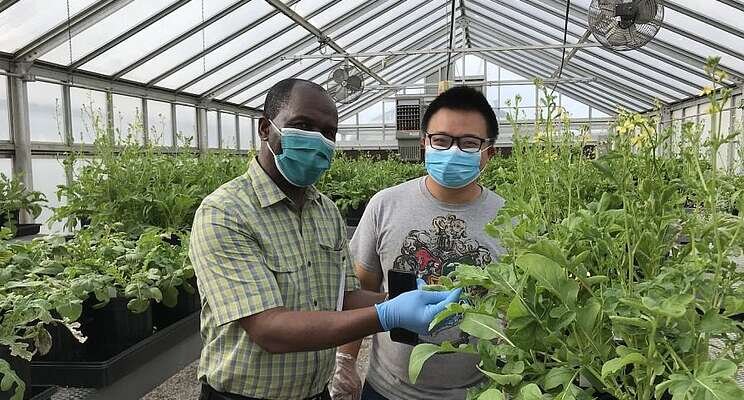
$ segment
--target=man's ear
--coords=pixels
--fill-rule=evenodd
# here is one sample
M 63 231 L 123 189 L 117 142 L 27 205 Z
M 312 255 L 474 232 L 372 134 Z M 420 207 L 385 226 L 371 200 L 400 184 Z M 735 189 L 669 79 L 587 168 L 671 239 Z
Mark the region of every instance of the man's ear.
M 263 117 L 261 117 L 258 122 L 258 133 L 261 140 L 262 141 L 267 141 L 270 135 L 272 127 L 271 124 L 267 118 Z

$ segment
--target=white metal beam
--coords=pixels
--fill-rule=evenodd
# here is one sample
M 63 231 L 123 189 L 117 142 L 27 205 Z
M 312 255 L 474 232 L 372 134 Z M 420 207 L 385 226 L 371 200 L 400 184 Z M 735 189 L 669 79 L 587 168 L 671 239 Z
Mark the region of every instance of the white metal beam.
M 69 24 L 67 20 L 54 28 L 33 42 L 18 51 L 15 56 L 16 60 L 26 62 L 32 62 L 60 45 L 64 44 L 67 40 L 99 22 L 103 19 L 124 7 L 134 0 L 101 0 L 75 15 L 70 17 Z

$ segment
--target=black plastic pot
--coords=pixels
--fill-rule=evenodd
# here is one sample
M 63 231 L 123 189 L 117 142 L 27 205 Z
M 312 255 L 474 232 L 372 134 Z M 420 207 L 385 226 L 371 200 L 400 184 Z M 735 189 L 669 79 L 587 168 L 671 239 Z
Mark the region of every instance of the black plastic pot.
M 8 223 L 7 214 L 3 213 L 1 214 L 0 215 L 0 226 L 5 227 L 3 226 L 8 226 Z M 10 213 L 12 219 L 16 225 L 18 224 L 20 219 L 19 218 L 20 212 L 17 210 Z
M 201 303 L 195 278 L 191 278 L 188 283 L 196 290 L 192 295 L 188 293 L 180 287 L 176 306 L 171 308 L 166 306 L 161 303 L 156 303 L 152 305 L 153 319 L 153 323 L 157 330 L 161 330 L 186 317 L 201 309 Z
M 16 227 L 15 237 L 20 237 L 34 235 L 38 234 L 40 231 L 41 224 L 18 224 Z
M 128 298 L 113 298 L 104 308 L 91 310 L 92 319 L 85 331 L 88 338 L 86 343 L 87 351 L 86 359 L 92 361 L 105 360 L 152 335 L 153 331 L 152 307 L 148 307 L 145 312 L 137 314 L 130 312 L 127 308 Z
M 199 327 L 199 315 L 195 313 L 164 329 L 163 329 L 119 353 L 107 359 L 98 361 L 74 361 L 64 362 L 38 361 L 34 360 L 31 365 L 33 375 L 36 382 L 41 384 L 80 387 L 105 387 L 135 370 L 198 331 Z
M 30 362 L 18 357 L 15 357 L 10 354 L 10 349 L 5 346 L 0 346 L 0 359 L 7 361 L 10 365 L 10 367 L 21 380 L 26 384 L 26 389 L 23 397 L 27 399 L 31 397 L 31 393 L 29 389 L 31 386 L 31 381 L 30 377 L 31 375 Z M 9 391 L 0 391 L 0 400 L 8 400 L 12 398 L 17 388 L 17 384 L 14 383 Z
M 52 347 L 46 355 L 34 357 L 34 361 L 38 360 L 43 361 L 78 361 L 87 359 L 87 355 L 88 341 L 81 343 L 76 339 L 72 335 L 67 328 L 59 324 L 46 325 L 46 327 L 52 339 Z M 95 324 L 94 319 L 92 306 L 95 302 L 90 299 L 83 302 L 83 309 L 80 317 L 77 322 L 81 324 L 80 329 L 83 335 L 90 339 L 91 327 Z M 59 317 L 55 311 L 54 316 Z
M 346 214 L 346 226 L 358 226 L 362 216 L 366 208 L 367 202 L 365 202 L 354 208 L 349 209 Z

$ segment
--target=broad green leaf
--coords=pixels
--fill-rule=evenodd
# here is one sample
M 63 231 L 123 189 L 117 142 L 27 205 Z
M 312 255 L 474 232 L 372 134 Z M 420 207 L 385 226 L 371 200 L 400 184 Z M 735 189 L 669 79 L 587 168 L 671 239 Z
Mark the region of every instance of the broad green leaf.
M 602 370 L 601 372 L 602 378 L 606 378 L 609 375 L 615 373 L 629 364 L 642 365 L 646 364 L 646 358 L 639 353 L 634 352 L 620 357 L 609 360 L 602 365 Z
M 480 372 L 488 377 L 499 385 L 504 386 L 512 386 L 516 385 L 522 381 L 522 375 L 518 374 L 502 374 L 484 370 L 479 366 L 477 366 Z
M 565 388 L 569 386 L 574 375 L 574 371 L 568 368 L 564 367 L 557 367 L 553 368 L 546 374 L 543 386 L 546 390 L 549 390 L 561 386 Z
M 492 340 L 496 338 L 500 338 L 510 344 L 512 342 L 501 332 L 502 324 L 497 318 L 489 315 L 466 312 L 459 326 L 462 331 L 483 340 Z
M 162 293 L 159 288 L 155 287 L 151 287 L 150 289 L 149 287 L 150 298 L 151 298 L 158 302 L 162 301 L 163 296 Z
M 82 302 L 77 301 L 77 302 L 72 301 L 72 302 L 65 303 L 57 306 L 56 310 L 63 318 L 67 318 L 71 321 L 75 321 L 79 319 L 82 313 Z
M 505 399 L 503 394 L 500 390 L 491 388 L 485 391 L 479 395 L 477 399 L 480 400 L 503 400 Z
M 708 310 L 701 320 L 699 326 L 701 331 L 712 335 L 723 334 L 732 331 L 736 331 L 736 327 L 731 320 L 719 314 L 713 310 Z
M 435 354 L 442 352 L 441 347 L 434 344 L 427 343 L 416 345 L 410 355 L 409 366 L 409 381 L 415 385 L 424 363 Z
M 577 327 L 588 336 L 594 331 L 594 327 L 599 317 L 600 317 L 601 307 L 600 303 L 594 298 L 590 298 L 583 307 L 581 307 L 576 317 Z
M 543 396 L 542 392 L 539 387 L 535 383 L 531 383 L 524 386 L 520 389 L 519 394 L 515 400 L 542 400 Z
M 449 317 L 453 315 L 460 314 L 466 311 L 460 303 L 449 303 L 445 309 L 445 310 L 436 315 L 434 319 L 430 322 L 429 329 L 430 331 L 434 329 L 438 324 L 442 322 Z
M 563 269 L 554 261 L 544 256 L 537 254 L 525 254 L 516 259 L 516 264 L 525 271 L 542 286 L 547 289 L 561 300 L 566 306 L 571 307 L 575 305 L 578 293 L 578 284 L 573 280 L 567 278 Z
M 689 294 L 678 294 L 664 299 L 660 302 L 654 298 L 648 297 L 643 297 L 642 300 L 643 305 L 651 312 L 664 316 L 674 318 L 680 318 L 685 314 L 688 304 L 693 301 L 694 297 Z
M 176 306 L 178 302 L 178 289 L 172 286 L 169 286 L 163 291 L 162 304 L 168 307 L 172 308 Z
M 510 362 L 505 365 L 502 369 L 502 372 L 506 374 L 521 374 L 523 373 L 525 368 L 524 363 L 524 362 L 520 360 L 521 361 Z

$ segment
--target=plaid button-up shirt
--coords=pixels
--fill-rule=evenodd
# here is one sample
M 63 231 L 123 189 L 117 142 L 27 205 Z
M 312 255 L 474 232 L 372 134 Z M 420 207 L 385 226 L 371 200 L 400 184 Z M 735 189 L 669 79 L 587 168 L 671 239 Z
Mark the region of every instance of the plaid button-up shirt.
M 301 399 L 323 391 L 333 372 L 336 349 L 282 354 L 270 354 L 254 343 L 237 320 L 280 306 L 291 310 L 327 311 L 336 309 L 343 275 L 345 291 L 358 290 L 359 284 L 354 272 L 348 250 L 345 224 L 334 203 L 312 187 L 308 188 L 304 207 L 299 211 L 254 159 L 247 173 L 222 186 L 204 200 L 196 213 L 190 240 L 190 257 L 195 270 L 202 299 L 201 334 L 203 345 L 198 372 L 200 379 L 219 391 L 266 399 Z

